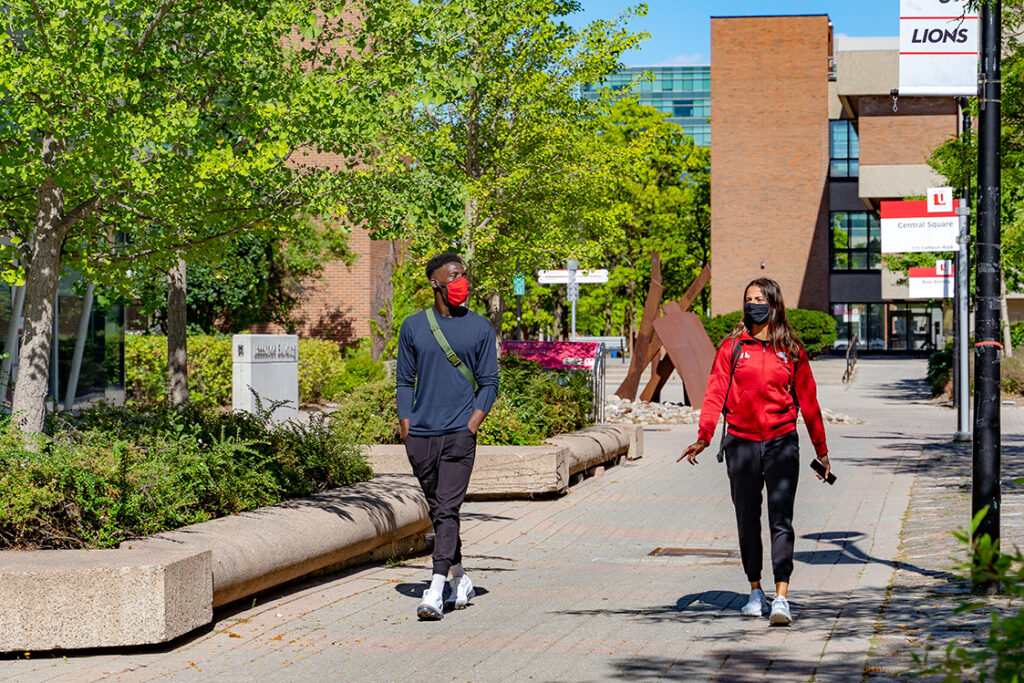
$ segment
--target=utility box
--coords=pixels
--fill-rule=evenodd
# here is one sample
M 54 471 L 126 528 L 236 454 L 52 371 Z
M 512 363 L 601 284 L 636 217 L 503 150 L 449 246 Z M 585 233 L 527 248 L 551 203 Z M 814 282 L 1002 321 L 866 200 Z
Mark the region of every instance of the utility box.
M 299 394 L 298 389 L 298 337 L 294 335 L 274 335 L 242 334 L 232 336 L 233 382 L 233 410 L 258 413 L 257 394 L 264 410 L 270 410 L 275 403 L 286 402 L 272 411 L 271 420 L 282 421 L 298 417 Z

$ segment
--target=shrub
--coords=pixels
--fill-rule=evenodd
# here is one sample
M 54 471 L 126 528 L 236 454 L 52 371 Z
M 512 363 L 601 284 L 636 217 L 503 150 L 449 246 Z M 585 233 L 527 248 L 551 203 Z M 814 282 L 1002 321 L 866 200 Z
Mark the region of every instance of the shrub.
M 574 431 L 586 426 L 592 402 L 592 395 L 587 375 L 581 372 L 544 370 L 535 362 L 510 354 L 500 358 L 501 388 L 499 400 L 508 404 L 508 411 L 515 419 L 489 425 L 490 418 L 482 425 L 477 443 L 486 444 L 510 443 L 499 439 L 502 433 L 515 444 L 537 443 L 556 434 Z M 505 415 L 503 406 L 497 413 L 501 421 Z M 524 427 L 524 431 L 517 432 L 517 423 Z M 514 432 L 520 436 L 509 437 Z
M 1016 349 L 1024 346 L 1024 322 L 1019 322 L 1011 325 L 1011 341 L 1013 349 Z
M 1024 360 L 1017 356 L 1005 357 L 1001 358 L 1000 369 L 1002 390 L 1008 393 L 1013 393 L 1020 394 L 1024 393 Z
M 1024 597 L 1024 555 L 1016 545 L 1011 552 L 1001 551 L 998 542 L 994 542 L 988 534 L 973 539 L 980 522 L 988 511 L 985 507 L 972 520 L 971 532 L 962 529 L 953 533 L 968 552 L 969 560 L 963 567 L 975 582 L 994 582 L 1001 586 L 1007 600 L 992 601 L 976 598 L 961 603 L 954 613 L 953 619 L 966 612 L 990 612 L 989 633 L 982 647 L 967 646 L 955 641 L 950 643 L 944 651 L 944 658 L 936 661 L 926 651 L 923 656 L 913 653 L 913 658 L 918 670 L 908 672 L 912 677 L 941 676 L 943 681 L 977 680 L 1003 682 L 1019 681 L 1024 667 L 1024 610 L 1021 601 Z M 957 623 L 950 623 L 948 628 L 957 629 Z
M 190 394 L 190 402 L 200 407 L 212 407 L 230 405 L 232 392 L 231 343 L 229 337 L 208 335 L 194 335 L 187 338 L 188 354 L 188 374 Z M 125 335 L 125 359 L 126 391 L 132 402 L 142 404 L 166 404 L 168 394 L 166 337 L 157 335 Z
M 198 335 L 188 338 L 188 360 L 189 400 L 193 405 L 204 408 L 230 405 L 232 401 L 232 367 L 231 338 L 226 336 Z
M 362 348 L 351 354 L 345 359 L 343 371 L 332 378 L 331 386 L 327 395 L 337 401 L 358 387 L 381 380 L 385 377 L 384 363 L 374 360 L 368 348 Z
M 705 329 L 713 344 L 718 347 L 721 343 L 736 326 L 739 322 L 742 316 L 742 312 L 734 312 L 712 317 L 702 317 Z
M 825 312 L 801 309 L 788 309 L 787 316 L 797 336 L 809 355 L 814 356 L 831 347 L 836 340 L 837 336 L 835 317 Z
M 592 399 L 589 382 L 585 373 L 546 371 L 534 362 L 510 355 L 500 360 L 501 385 L 499 396 L 478 434 L 478 444 L 523 445 L 536 445 L 553 435 L 577 430 L 587 425 Z M 334 431 L 338 438 L 349 443 L 378 444 L 400 443 L 394 381 L 380 380 L 358 387 L 345 397 L 331 417 Z
M 299 339 L 299 391 L 300 403 L 306 404 L 319 402 L 324 399 L 333 398 L 334 388 L 338 378 L 344 371 L 344 363 L 338 345 L 330 340 L 310 339 Z
M 332 429 L 338 438 L 349 443 L 362 444 L 390 444 L 399 442 L 398 421 L 395 385 L 393 381 L 379 380 L 357 387 L 342 399 L 338 407 L 331 415 Z
M 0 486 L 11 495 L 0 496 L 0 548 L 47 548 L 112 547 L 129 538 L 174 528 L 369 479 L 373 473 L 354 448 L 337 439 L 322 414 L 312 414 L 309 424 L 273 424 L 266 414 L 228 413 L 191 406 L 179 411 L 161 407 L 145 411 L 103 405 L 84 411 L 79 419 L 50 418 L 49 435 L 37 435 L 32 443 L 6 419 L 0 427 Z
M 359 385 L 385 377 L 383 364 L 374 360 L 368 349 L 361 349 L 345 360 L 334 342 L 316 339 L 299 339 L 299 399 L 302 404 L 317 403 L 326 399 L 335 399 Z M 190 402 L 201 407 L 230 406 L 232 399 L 232 361 L 230 336 L 194 335 L 188 337 Z M 167 399 L 166 337 L 154 335 L 127 335 L 125 347 L 126 359 L 126 390 L 132 402 L 142 404 L 164 404 Z
M 814 356 L 831 347 L 837 338 L 835 318 L 824 312 L 801 309 L 787 309 L 787 316 L 798 338 L 810 356 Z M 702 317 L 705 329 L 716 348 L 738 324 L 742 316 L 742 312 L 738 311 L 712 317 Z
M 942 350 L 934 352 L 928 357 L 928 365 L 926 378 L 930 386 L 933 397 L 945 393 L 952 376 L 953 356 L 951 351 Z

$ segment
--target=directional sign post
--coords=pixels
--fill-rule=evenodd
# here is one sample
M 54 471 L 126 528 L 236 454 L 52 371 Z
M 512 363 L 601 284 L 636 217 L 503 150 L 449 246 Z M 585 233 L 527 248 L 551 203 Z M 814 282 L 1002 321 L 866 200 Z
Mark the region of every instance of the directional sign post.
M 570 259 L 567 263 L 567 268 L 563 270 L 540 270 L 538 274 L 538 284 L 567 284 L 567 298 L 571 305 L 571 323 L 570 340 L 576 337 L 576 304 L 579 299 L 579 283 L 608 283 L 608 273 L 607 269 L 589 270 L 578 270 L 578 260 Z
M 891 253 L 946 251 L 959 251 L 959 220 L 952 196 L 952 188 L 928 188 L 928 200 L 881 201 L 881 253 Z

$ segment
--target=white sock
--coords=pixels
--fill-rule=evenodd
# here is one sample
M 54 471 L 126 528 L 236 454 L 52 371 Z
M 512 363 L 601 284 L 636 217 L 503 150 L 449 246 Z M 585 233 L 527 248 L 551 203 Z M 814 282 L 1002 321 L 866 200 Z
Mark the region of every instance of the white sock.
M 460 562 L 459 564 L 453 564 L 450 568 L 451 575 L 453 579 L 458 580 L 466 573 L 463 566 Z
M 439 595 L 442 594 L 444 585 L 446 581 L 446 576 L 441 574 L 433 574 L 429 590 L 430 590 Z

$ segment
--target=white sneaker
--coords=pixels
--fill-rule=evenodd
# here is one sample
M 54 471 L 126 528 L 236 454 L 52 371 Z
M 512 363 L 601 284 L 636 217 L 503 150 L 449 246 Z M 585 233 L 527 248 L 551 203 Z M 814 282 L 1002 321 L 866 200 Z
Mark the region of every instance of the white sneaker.
M 772 602 L 770 618 L 770 622 L 774 625 L 788 625 L 792 623 L 792 618 L 790 612 L 789 604 L 787 598 L 782 596 L 777 596 Z
M 741 614 L 745 616 L 760 617 L 762 616 L 767 603 L 765 595 L 762 589 L 753 589 L 750 594 L 748 601 L 741 609 Z
M 462 609 L 466 607 L 470 599 L 475 596 L 475 591 L 472 583 L 468 575 L 464 573 L 459 579 L 452 578 L 451 583 L 451 592 L 447 600 L 448 604 L 452 604 L 455 609 Z
M 443 618 L 443 609 L 442 598 L 440 594 L 436 593 L 428 588 L 424 591 L 422 601 L 417 609 L 417 615 L 422 620 L 439 620 Z

